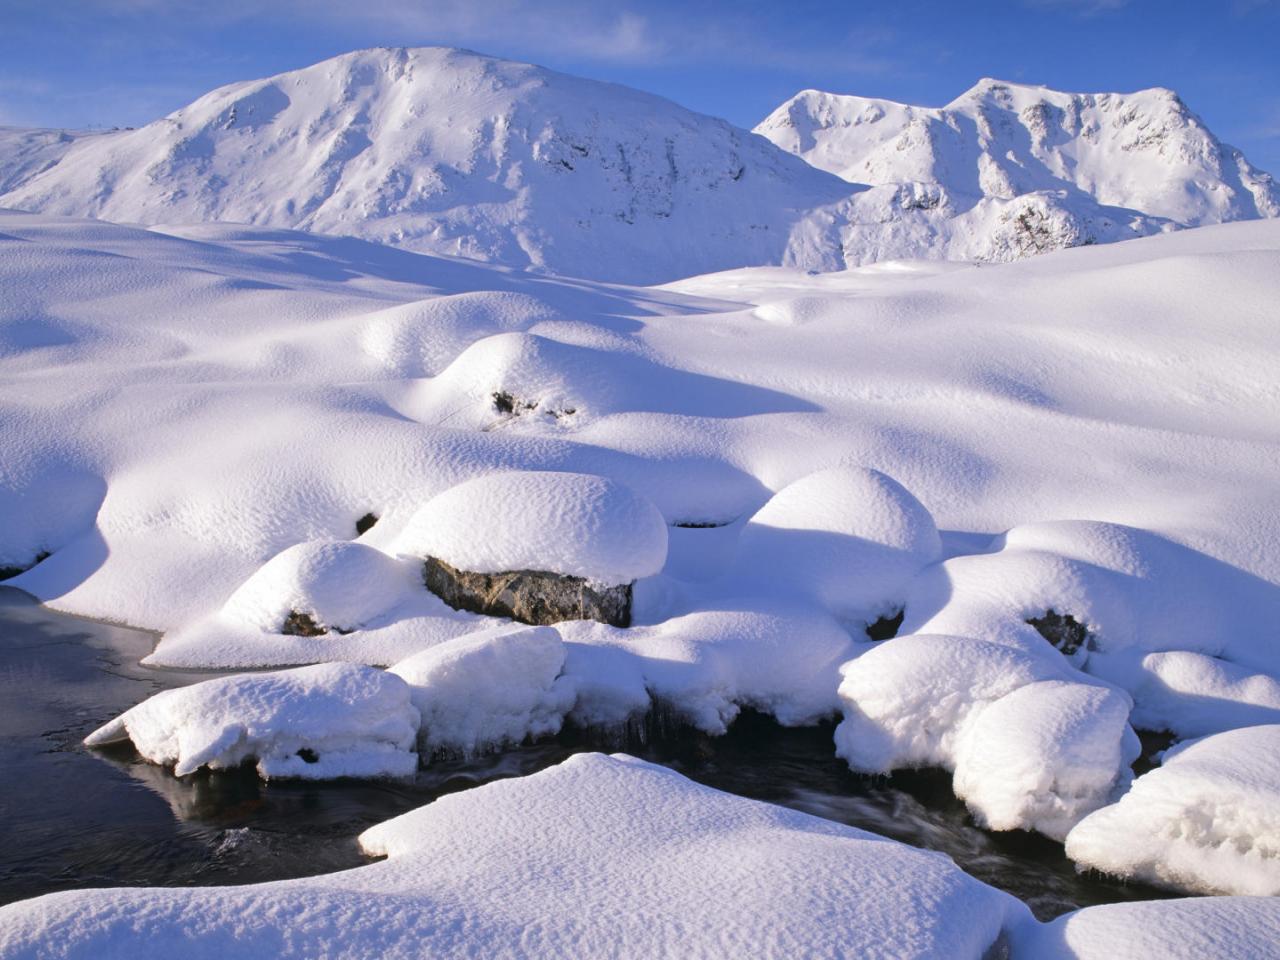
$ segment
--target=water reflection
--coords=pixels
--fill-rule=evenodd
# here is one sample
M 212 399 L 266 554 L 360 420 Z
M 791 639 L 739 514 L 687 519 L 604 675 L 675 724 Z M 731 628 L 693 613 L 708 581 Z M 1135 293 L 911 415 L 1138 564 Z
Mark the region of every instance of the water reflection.
M 555 740 L 469 761 L 435 762 L 408 782 L 261 782 L 251 766 L 176 779 L 169 770 L 144 762 L 127 743 L 90 753 L 79 742 L 90 730 L 162 688 L 203 679 L 204 675 L 149 670 L 136 665 L 154 642 L 149 634 L 72 619 L 44 609 L 16 591 L 0 587 L 0 760 L 8 774 L 0 788 L 0 903 L 56 890 L 99 885 L 168 885 L 245 883 L 330 872 L 364 864 L 354 838 L 365 828 L 444 795 L 504 777 L 528 775 L 584 749 L 623 748 L 716 788 L 784 805 L 951 855 L 969 873 L 1022 897 L 1043 918 L 1083 905 L 1162 896 L 1158 890 L 1078 876 L 1059 845 L 1031 833 L 992 834 L 978 828 L 951 792 L 949 776 L 939 771 L 904 772 L 890 777 L 856 777 L 833 754 L 830 726 L 790 731 L 759 715 L 746 712 L 725 737 L 713 738 L 686 731 L 618 744 L 572 729 Z

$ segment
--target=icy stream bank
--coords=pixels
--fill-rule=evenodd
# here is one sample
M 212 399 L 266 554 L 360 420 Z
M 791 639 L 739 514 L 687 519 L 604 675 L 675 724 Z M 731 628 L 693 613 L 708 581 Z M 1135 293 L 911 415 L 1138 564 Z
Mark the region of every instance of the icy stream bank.
M 0 588 L 0 728 L 7 775 L 3 789 L 4 827 L 12 838 L 0 846 L 0 902 L 85 886 L 221 884 L 283 879 L 366 864 L 353 839 L 362 830 L 449 793 L 504 777 L 528 775 L 600 744 L 570 731 L 553 740 L 459 762 L 434 762 L 410 783 L 342 781 L 321 784 L 262 780 L 251 767 L 180 777 L 142 760 L 128 744 L 90 752 L 78 742 L 87 731 L 161 687 L 203 679 L 206 675 L 137 667 L 154 640 L 150 634 L 77 619 L 39 606 L 17 590 Z M 941 771 L 915 771 L 880 778 L 855 775 L 833 753 L 831 725 L 786 729 L 756 713 L 746 713 L 721 738 L 692 733 L 678 739 L 626 745 L 631 751 L 718 789 L 800 810 L 919 846 L 944 851 L 973 876 L 1021 897 L 1044 919 L 1081 906 L 1162 896 L 1153 888 L 1079 875 L 1054 842 L 1025 832 L 994 833 L 977 828 Z

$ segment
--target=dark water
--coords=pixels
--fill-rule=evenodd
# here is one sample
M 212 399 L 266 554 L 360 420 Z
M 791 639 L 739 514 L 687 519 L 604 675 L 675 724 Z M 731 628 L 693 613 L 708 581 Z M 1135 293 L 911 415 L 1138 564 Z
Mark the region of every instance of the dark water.
M 64 889 L 111 885 L 175 885 L 244 883 L 321 873 L 365 864 L 354 839 L 364 828 L 444 795 L 502 777 L 525 775 L 602 744 L 572 730 L 554 740 L 471 762 L 434 763 L 411 783 L 262 783 L 250 769 L 176 779 L 169 771 L 141 761 L 130 746 L 90 752 L 79 743 L 88 732 L 160 689 L 207 678 L 203 674 L 149 670 L 136 665 L 154 643 L 150 634 L 71 618 L 45 609 L 17 590 L 0 587 L 0 903 Z M 1057 844 L 1033 834 L 981 831 L 951 793 L 949 775 L 938 771 L 907 772 L 888 777 L 856 777 L 833 754 L 830 726 L 788 731 L 762 716 L 746 714 L 720 739 L 687 733 L 625 744 L 627 751 L 676 769 L 693 779 L 736 794 L 766 800 L 946 853 L 968 872 L 1027 901 L 1042 919 L 1083 905 L 1164 896 L 1159 890 L 1078 875 Z

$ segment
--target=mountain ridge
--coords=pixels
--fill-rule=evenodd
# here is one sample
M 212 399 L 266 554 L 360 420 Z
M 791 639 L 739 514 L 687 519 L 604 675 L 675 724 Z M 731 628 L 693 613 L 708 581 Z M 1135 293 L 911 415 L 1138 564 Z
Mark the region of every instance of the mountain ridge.
M 298 70 L 224 86 L 137 130 L 78 135 L 63 131 L 0 129 L 0 206 L 145 224 L 221 221 L 346 234 L 422 252 L 460 256 L 534 271 L 626 283 L 651 283 L 741 266 L 775 264 L 825 271 L 887 259 L 1009 260 L 1065 246 L 1114 241 L 1200 224 L 1280 215 L 1280 187 L 1233 148 L 1221 143 L 1172 91 L 1157 88 L 1135 94 L 1071 94 L 985 78 L 944 107 L 933 108 L 810 90 L 788 99 L 750 132 L 643 91 L 449 47 L 357 50 Z

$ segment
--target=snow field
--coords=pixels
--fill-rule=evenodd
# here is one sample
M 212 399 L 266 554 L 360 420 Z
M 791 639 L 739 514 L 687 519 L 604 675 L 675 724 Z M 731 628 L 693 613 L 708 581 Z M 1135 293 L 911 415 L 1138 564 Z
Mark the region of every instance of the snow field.
M 1280 244 L 1274 223 L 1229 225 L 995 267 L 893 263 L 818 277 L 780 268 L 740 270 L 647 290 L 535 277 L 340 239 L 250 227 L 139 228 L 0 213 L 0 417 L 7 455 L 0 463 L 0 563 L 34 567 L 10 582 L 60 609 L 164 630 L 152 664 L 236 668 L 338 661 L 389 666 L 439 648 L 431 676 L 441 703 L 492 705 L 494 722 L 467 712 L 431 749 L 476 750 L 560 723 L 618 724 L 657 701 L 716 734 L 747 704 L 794 724 L 843 713 L 838 749 L 859 770 L 942 764 L 985 822 L 1061 834 L 1124 787 L 1134 724 L 1169 727 L 1184 737 L 1270 720 L 1279 665 L 1273 627 L 1280 609 L 1275 491 L 1280 353 L 1273 327 Z M 422 587 L 407 536 L 472 563 L 568 565 L 577 556 L 597 578 L 637 577 L 633 628 L 567 623 L 529 652 L 463 636 L 505 625 L 448 609 Z M 1089 640 L 1065 656 L 1025 622 L 1053 610 L 1087 627 Z M 873 646 L 861 627 L 906 605 L 900 636 Z M 332 629 L 310 638 L 278 632 L 295 611 Z M 503 542 L 525 512 L 513 476 L 544 526 Z M 534 407 L 504 410 L 493 394 L 520 390 Z M 485 686 L 481 666 L 530 680 Z M 356 541 L 355 521 L 369 512 L 380 519 Z M 455 507 L 425 524 L 438 496 Z

